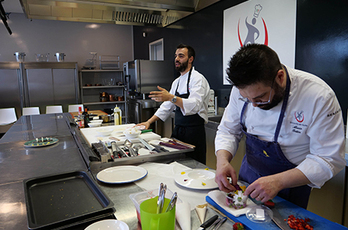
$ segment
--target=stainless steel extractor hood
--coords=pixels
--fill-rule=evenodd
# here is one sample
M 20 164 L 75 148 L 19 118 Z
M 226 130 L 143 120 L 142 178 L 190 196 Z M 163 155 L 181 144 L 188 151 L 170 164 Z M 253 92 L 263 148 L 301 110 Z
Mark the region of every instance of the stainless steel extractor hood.
M 75 21 L 79 21 L 95 23 L 107 23 L 133 25 L 155 25 L 160 27 L 164 27 L 203 8 L 220 0 L 62 0 L 58 1 L 54 0 L 20 0 L 24 12 L 29 19 L 45 19 L 52 20 Z

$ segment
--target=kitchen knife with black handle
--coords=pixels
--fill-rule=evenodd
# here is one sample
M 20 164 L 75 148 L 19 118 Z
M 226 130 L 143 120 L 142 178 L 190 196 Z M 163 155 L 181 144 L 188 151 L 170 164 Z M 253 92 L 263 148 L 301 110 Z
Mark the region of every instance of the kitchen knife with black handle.
M 206 229 L 212 225 L 215 221 L 216 220 L 218 219 L 218 215 L 215 215 L 206 221 L 201 225 L 200 226 L 197 230 L 202 230 Z

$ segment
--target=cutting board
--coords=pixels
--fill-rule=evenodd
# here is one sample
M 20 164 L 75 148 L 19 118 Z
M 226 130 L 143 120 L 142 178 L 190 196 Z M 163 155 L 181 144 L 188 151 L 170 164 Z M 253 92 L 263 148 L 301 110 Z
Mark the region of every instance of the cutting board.
M 106 142 L 116 141 L 117 146 L 118 145 L 123 145 L 126 138 L 122 131 L 124 131 L 129 128 L 133 127 L 136 124 L 124 124 L 124 125 L 102 126 L 101 127 L 85 128 L 80 129 L 83 135 L 87 141 L 90 146 L 93 143 L 99 142 L 99 140 Z M 139 137 L 147 141 L 156 140 L 162 139 L 161 138 L 161 136 L 153 132 L 148 132 L 146 133 L 140 134 Z M 98 130 L 106 129 L 110 129 L 110 128 L 114 129 L 111 135 L 105 136 L 98 134 Z M 118 140 L 112 139 L 113 138 L 111 137 L 119 139 Z M 135 138 L 134 142 L 138 141 Z
M 347 230 L 347 228 L 337 223 L 328 220 L 307 210 L 300 207 L 280 197 L 276 197 L 271 200 L 273 200 L 277 209 L 285 220 L 289 215 L 293 215 L 297 218 L 303 219 L 308 218 L 311 220 L 309 225 L 312 225 L 314 229 L 343 229 Z M 233 221 L 242 223 L 247 229 L 270 230 L 280 230 L 272 221 L 267 223 L 255 223 L 249 220 L 245 215 L 235 216 L 225 209 L 229 208 L 225 205 L 220 205 L 218 200 L 209 196 L 209 193 L 206 197 L 206 201 L 215 208 Z

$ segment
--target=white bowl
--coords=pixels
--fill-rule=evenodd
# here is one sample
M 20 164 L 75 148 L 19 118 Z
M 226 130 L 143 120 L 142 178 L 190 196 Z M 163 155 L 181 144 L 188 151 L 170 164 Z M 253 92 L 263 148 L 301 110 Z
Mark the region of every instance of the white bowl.
M 100 119 L 96 119 L 98 120 L 90 120 L 90 123 L 102 123 L 104 121 Z
M 97 131 L 97 132 L 99 135 L 106 136 L 110 135 L 114 130 L 114 128 L 106 128 L 98 130 Z
M 88 226 L 85 230 L 99 230 L 103 229 L 114 230 L 129 230 L 129 229 L 128 225 L 124 222 L 119 220 L 107 219 L 105 220 L 99 221 L 92 224 Z
M 140 131 L 137 127 L 131 127 L 133 128 L 129 128 L 125 130 L 124 130 L 123 134 L 125 135 L 127 139 L 134 139 L 138 137 L 141 133 L 141 129 Z
M 127 139 L 133 139 L 138 138 L 141 132 L 140 130 L 139 133 L 128 134 L 124 133 L 124 135 L 125 135 Z
M 91 122 L 87 124 L 90 126 L 88 127 L 97 127 L 101 126 L 101 123 L 97 122 L 93 122 L 95 123 Z

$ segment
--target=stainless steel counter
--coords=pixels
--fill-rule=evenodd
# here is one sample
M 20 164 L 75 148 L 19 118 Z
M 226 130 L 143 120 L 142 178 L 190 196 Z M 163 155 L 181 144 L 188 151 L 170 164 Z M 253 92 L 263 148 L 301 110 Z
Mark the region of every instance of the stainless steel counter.
M 25 199 L 23 180 L 38 177 L 74 171 L 90 171 L 94 178 L 98 172 L 106 167 L 112 166 L 114 162 L 110 164 L 101 164 L 97 162 L 90 162 L 88 156 L 93 153 L 89 146 L 84 141 L 78 128 L 73 125 L 69 114 L 47 114 L 43 115 L 22 116 L 0 140 L 0 229 L 12 230 L 27 229 L 27 213 Z M 131 230 L 139 228 L 135 208 L 128 195 L 139 192 L 143 190 L 134 183 L 118 185 L 110 185 L 98 182 L 97 183 L 114 204 L 116 210 L 115 214 L 116 218 L 127 223 Z M 166 158 L 152 158 L 155 162 L 166 163 L 176 161 L 192 168 L 206 168 L 206 166 L 194 160 L 185 157 L 185 154 L 177 154 Z M 54 137 L 59 139 L 58 143 L 51 146 L 32 148 L 28 148 L 24 147 L 24 143 L 39 137 Z M 197 216 L 193 210 L 191 216 L 193 228 L 197 228 L 200 224 Z M 232 228 L 232 222 L 224 224 L 221 230 Z M 207 217 L 217 214 L 209 208 Z M 68 229 L 85 229 L 85 225 Z M 139 163 L 145 161 L 143 158 Z M 88 166 L 95 164 L 92 168 Z

